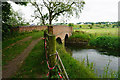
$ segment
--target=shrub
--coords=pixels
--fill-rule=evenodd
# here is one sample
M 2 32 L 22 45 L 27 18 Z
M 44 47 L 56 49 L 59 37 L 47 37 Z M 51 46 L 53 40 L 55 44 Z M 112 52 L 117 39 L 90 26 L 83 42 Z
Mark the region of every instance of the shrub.
M 91 30 L 93 28 L 92 25 L 88 25 L 88 26 Z
M 80 28 L 82 28 L 81 24 L 79 27 Z
M 90 40 L 90 35 L 86 33 L 85 35 L 85 32 L 81 31 L 75 31 L 77 32 L 73 32 L 72 35 L 71 37 L 70 35 L 70 39 L 73 38 L 78 38 L 83 41 L 87 41 Z
M 68 26 L 73 27 L 75 25 L 73 23 L 69 23 Z
M 118 39 L 118 37 L 114 37 L 104 36 L 100 36 L 102 37 L 98 37 L 95 39 L 91 39 L 89 42 L 89 43 L 91 46 L 95 46 L 100 48 L 107 49 L 111 50 L 118 51 L 118 50 L 120 47 L 120 43 Z

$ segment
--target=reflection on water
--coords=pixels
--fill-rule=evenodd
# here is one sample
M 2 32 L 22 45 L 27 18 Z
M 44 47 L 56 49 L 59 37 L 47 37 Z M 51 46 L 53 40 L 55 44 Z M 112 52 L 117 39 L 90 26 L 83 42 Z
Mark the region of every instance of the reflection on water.
M 111 61 L 109 67 L 109 69 L 111 69 L 115 71 L 118 71 L 118 57 L 105 55 L 101 54 L 102 53 L 94 49 L 83 49 L 78 51 L 77 49 L 77 51 L 73 50 L 72 53 L 72 57 L 73 57 L 78 60 L 81 61 L 82 61 L 84 57 L 86 61 L 87 59 L 86 60 L 88 54 L 88 58 L 90 63 L 93 62 L 95 65 L 95 69 L 97 69 L 98 74 L 103 74 L 104 70 L 104 67 L 108 64 L 109 60 Z
M 69 45 L 69 48 L 67 46 L 67 50 L 68 49 L 70 49 L 72 54 L 70 55 L 76 59 L 76 60 L 81 61 L 85 58 L 85 62 L 87 62 L 87 54 L 88 56 L 89 63 L 93 62 L 95 66 L 94 65 L 95 69 L 95 72 L 97 70 L 98 75 L 102 75 L 104 72 L 104 66 L 105 68 L 108 64 L 110 60 L 109 70 L 111 70 L 112 68 L 112 70 L 117 72 L 118 70 L 118 58 L 120 58 L 115 56 L 109 55 L 105 55 L 109 53 L 107 52 L 101 52 L 95 49 L 92 49 L 88 48 L 90 49 L 83 47 L 85 48 L 76 47 L 76 48 L 72 46 L 70 47 Z M 111 71 L 107 72 L 110 73 L 110 72 Z

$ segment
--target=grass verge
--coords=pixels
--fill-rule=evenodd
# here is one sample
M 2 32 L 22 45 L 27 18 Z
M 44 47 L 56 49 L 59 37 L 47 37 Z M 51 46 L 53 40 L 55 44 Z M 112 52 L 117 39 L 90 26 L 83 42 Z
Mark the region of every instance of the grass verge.
M 96 78 L 95 74 L 89 69 L 90 68 L 85 67 L 85 65 L 76 60 L 71 56 L 69 56 L 71 55 L 67 53 L 63 46 L 64 45 L 57 44 L 57 50 L 65 67 L 66 71 L 68 74 L 69 78 Z
M 35 39 L 41 36 L 42 33 L 43 35 L 43 31 L 33 31 L 31 32 L 26 32 L 18 33 L 21 35 L 14 37 L 10 38 L 3 41 L 2 42 L 2 47 L 3 49 L 11 44 L 16 42 L 25 38 L 25 37 L 32 36 L 33 39 Z
M 44 52 L 44 43 L 42 39 L 33 49 L 30 53 L 29 55 L 26 59 L 21 67 L 15 76 L 11 77 L 14 78 L 46 78 L 46 77 L 48 70 L 47 65 L 45 60 L 46 60 Z
M 38 31 L 40 32 L 33 32 L 29 34 L 29 36 L 33 36 L 32 37 L 31 39 L 27 41 L 23 41 L 19 43 L 18 43 L 11 47 L 7 49 L 3 49 L 2 52 L 2 65 L 4 65 L 8 63 L 9 61 L 13 59 L 18 55 L 26 48 L 28 47 L 28 46 L 32 41 L 33 40 L 37 39 L 43 36 L 43 31 Z M 28 34 L 26 34 L 23 36 L 24 35 L 14 38 L 15 41 L 18 41 L 19 39 L 23 39 L 24 36 L 24 39 L 27 35 L 28 36 Z M 12 40 L 12 39 L 9 40 L 5 42 L 7 43 L 3 42 L 3 45 L 7 45 L 14 42 Z M 12 41 L 12 42 L 11 42 L 11 41 Z

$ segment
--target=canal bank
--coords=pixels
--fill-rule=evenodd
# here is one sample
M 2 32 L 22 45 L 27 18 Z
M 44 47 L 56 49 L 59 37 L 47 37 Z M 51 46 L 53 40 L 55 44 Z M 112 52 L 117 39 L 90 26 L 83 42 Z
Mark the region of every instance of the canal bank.
M 94 72 L 86 66 L 85 67 L 84 63 L 80 63 L 79 61 L 75 59 L 66 51 L 65 46 L 64 48 L 62 44 L 58 44 L 57 42 L 56 47 L 58 52 L 60 56 L 65 68 L 68 75 L 70 79 L 83 78 L 98 78 Z
M 66 50 L 69 52 L 72 57 L 80 62 L 84 61 L 83 60 L 85 61 L 85 65 L 87 66 L 87 61 L 89 61 L 89 63 L 92 63 L 94 68 L 94 71 L 98 77 L 104 77 L 109 78 L 114 76 L 114 78 L 117 78 L 118 76 L 117 71 L 118 73 L 118 62 L 119 56 L 111 55 L 114 54 L 119 54 L 114 52 L 109 53 L 107 50 L 100 48 L 96 48 L 95 46 L 91 46 L 87 44 L 89 43 L 86 41 L 81 41 L 80 39 L 76 38 L 77 39 L 73 38 L 75 39 L 68 39 L 68 41 L 66 41 L 65 47 L 66 45 Z

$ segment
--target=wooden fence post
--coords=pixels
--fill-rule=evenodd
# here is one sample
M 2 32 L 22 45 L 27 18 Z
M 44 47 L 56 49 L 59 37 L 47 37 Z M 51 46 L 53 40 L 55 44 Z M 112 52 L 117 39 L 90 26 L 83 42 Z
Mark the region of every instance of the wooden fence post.
M 49 63 L 51 68 L 55 66 L 56 62 L 55 57 L 56 59 L 56 54 L 55 56 L 56 50 L 56 39 L 55 35 L 49 35 L 48 38 L 49 42 L 48 40 L 48 57 Z M 55 71 L 51 70 L 50 71 L 49 77 L 50 79 L 52 75 L 55 75 Z
M 53 26 L 48 26 L 48 34 L 53 34 Z
M 44 39 L 45 37 L 44 42 L 44 49 L 46 55 L 46 53 L 45 43 L 46 37 L 46 31 L 44 31 Z

